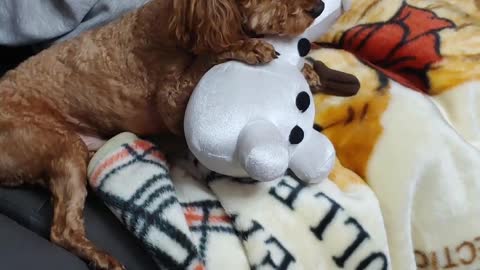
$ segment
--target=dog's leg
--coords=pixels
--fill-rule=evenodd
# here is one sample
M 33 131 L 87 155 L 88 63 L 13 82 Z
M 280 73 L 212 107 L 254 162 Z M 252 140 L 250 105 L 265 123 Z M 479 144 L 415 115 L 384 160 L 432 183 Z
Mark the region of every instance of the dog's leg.
M 0 185 L 12 186 L 25 183 L 32 184 L 42 184 L 50 189 L 53 195 L 54 215 L 51 231 L 51 241 L 61 246 L 95 265 L 98 269 L 111 270 L 123 269 L 119 263 L 109 255 L 97 249 L 86 237 L 84 226 L 83 211 L 85 199 L 87 192 L 86 187 L 87 183 L 86 174 L 87 169 L 88 149 L 77 135 L 68 131 L 46 117 L 36 116 L 37 120 L 41 118 L 40 122 L 18 122 L 18 118 L 10 120 L 0 131 L 0 148 L 2 152 L 0 156 Z
M 171 132 L 178 135 L 183 133 L 183 120 L 188 101 L 194 89 L 205 73 L 216 64 L 223 61 L 212 55 L 200 55 L 202 56 L 197 56 L 193 63 L 185 70 L 178 74 L 173 74 L 170 79 L 166 79 L 165 90 L 158 93 L 158 98 L 157 103 L 161 112 L 164 122 Z
M 273 46 L 269 43 L 265 41 L 260 39 L 253 39 L 242 40 L 238 44 L 232 45 L 232 47 L 219 55 L 218 54 L 218 59 L 221 61 L 235 60 L 243 62 L 249 64 L 263 64 L 268 63 L 277 58 L 280 54 L 276 52 Z
M 60 156 L 52 168 L 50 183 L 50 188 L 53 196 L 54 214 L 51 231 L 51 240 L 56 243 L 90 262 L 97 269 L 119 270 L 124 268 L 113 257 L 98 249 L 87 239 L 84 224 L 83 212 L 87 191 L 86 187 L 87 183 L 87 176 L 86 178 L 87 167 L 88 151 L 79 138 L 72 138 L 69 144 L 71 149 L 64 151 L 64 155 Z
M 315 93 L 319 91 L 321 87 L 321 83 L 320 78 L 318 74 L 315 70 L 313 66 L 309 64 L 305 64 L 302 70 L 302 72 L 309 85 L 312 92 Z
M 6 187 L 17 187 L 25 184 L 32 185 L 40 185 L 48 188 L 48 184 L 45 180 L 43 170 L 47 164 L 46 159 L 49 155 L 40 156 L 36 156 L 36 151 L 46 147 L 41 140 L 35 144 L 35 142 L 30 143 L 31 136 L 38 133 L 38 129 L 29 127 L 20 123 L 13 119 L 2 119 L 2 115 L 0 111 L 0 185 Z
M 267 63 L 278 57 L 278 53 L 275 51 L 274 47 L 265 41 L 257 39 L 247 39 L 240 42 L 224 52 L 217 55 L 205 55 L 197 56 L 193 64 L 181 73 L 172 75 L 173 76 L 165 81 L 169 82 L 165 85 L 166 91 L 161 91 L 158 96 L 159 100 L 158 104 L 162 113 L 163 119 L 169 130 L 176 134 L 183 134 L 183 118 L 189 98 L 194 89 L 204 74 L 215 65 L 231 60 L 241 61 L 250 64 L 258 64 Z

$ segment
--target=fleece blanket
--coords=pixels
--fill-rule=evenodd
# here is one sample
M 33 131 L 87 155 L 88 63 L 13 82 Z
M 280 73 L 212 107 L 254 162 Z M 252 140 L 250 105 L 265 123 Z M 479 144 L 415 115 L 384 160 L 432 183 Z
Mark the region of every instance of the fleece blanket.
M 326 49 L 314 51 L 314 57 L 323 60 L 331 66 L 356 74 L 363 83 L 359 96 L 345 99 L 317 95 L 317 124 L 335 144 L 339 158 L 345 166 L 360 175 L 374 192 L 379 201 L 385 224 L 393 269 L 480 269 L 479 251 L 480 207 L 478 201 L 480 190 L 480 156 L 478 150 L 480 139 L 479 121 L 480 83 L 480 63 L 478 58 L 480 50 L 479 1 L 462 0 L 448 1 L 435 0 L 387 1 L 371 0 L 353 2 L 352 10 L 343 15 L 330 33 L 318 42 L 332 44 L 336 49 Z
M 233 179 L 208 172 L 192 158 L 182 158 L 168 165 L 156 146 L 131 134 L 122 134 L 110 141 L 92 160 L 89 171 L 91 185 L 132 233 L 138 236 L 157 261 L 161 269 L 427 269 L 480 270 L 480 191 L 480 123 L 479 119 L 480 87 L 480 2 L 472 0 L 364 0 L 353 2 L 350 10 L 343 15 L 329 33 L 315 43 L 316 47 L 311 56 L 326 63 L 329 67 L 354 74 L 362 82 L 359 94 L 349 99 L 316 94 L 316 127 L 330 138 L 337 150 L 338 161 L 329 178 L 317 185 L 304 186 L 291 174 L 270 183 L 257 183 L 247 179 Z
M 137 236 L 151 253 L 161 269 L 345 269 L 389 269 L 389 253 L 379 205 L 373 193 L 358 176 L 337 164 L 331 179 L 319 185 L 307 186 L 293 176 L 287 176 L 272 182 L 260 183 L 247 179 L 232 179 L 208 171 L 192 158 L 181 158 L 175 161 L 173 166 L 168 166 L 161 152 L 152 143 L 139 139 L 133 134 L 123 133 L 110 140 L 93 158 L 89 167 L 89 177 L 91 186 L 128 229 Z

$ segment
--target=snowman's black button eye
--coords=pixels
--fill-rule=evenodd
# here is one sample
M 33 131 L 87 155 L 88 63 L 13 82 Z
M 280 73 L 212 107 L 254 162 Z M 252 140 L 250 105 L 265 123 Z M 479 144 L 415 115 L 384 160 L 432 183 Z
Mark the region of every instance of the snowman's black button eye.
M 289 139 L 290 143 L 296 145 L 296 144 L 300 144 L 303 141 L 304 137 L 304 132 L 299 126 L 295 126 L 292 130 L 290 134 Z
M 298 51 L 300 56 L 303 57 L 307 56 L 309 53 L 311 49 L 311 44 L 309 40 L 305 38 L 303 38 L 299 40 L 298 45 Z
M 304 91 L 298 94 L 296 100 L 296 105 L 299 110 L 303 113 L 309 108 L 310 104 L 310 97 L 308 93 Z

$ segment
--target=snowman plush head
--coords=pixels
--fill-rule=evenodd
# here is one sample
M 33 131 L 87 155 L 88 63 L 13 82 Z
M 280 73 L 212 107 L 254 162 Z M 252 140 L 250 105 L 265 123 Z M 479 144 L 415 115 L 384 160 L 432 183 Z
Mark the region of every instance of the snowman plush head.
M 335 151 L 329 140 L 313 128 L 314 124 L 315 108 L 311 91 L 301 71 L 304 56 L 309 53 L 309 40 L 317 38 L 327 31 L 341 13 L 342 8 L 340 0 L 324 1 L 323 12 L 306 32 L 296 38 L 266 38 L 281 54 L 280 58 L 266 65 L 252 66 L 233 61 L 216 66 L 206 73 L 193 92 L 186 110 L 184 128 L 187 143 L 194 156 L 206 167 L 219 173 L 235 177 L 249 177 L 261 181 L 274 180 L 284 175 L 287 169 L 291 169 L 304 182 L 317 182 L 326 178 L 331 170 L 335 161 Z
M 331 169 L 335 155 L 333 147 L 325 136 L 313 129 L 315 111 L 312 95 L 302 73 L 294 66 L 284 61 L 276 61 L 263 67 L 251 66 L 237 62 L 231 62 L 217 66 L 205 75 L 192 95 L 186 112 L 185 133 L 189 148 L 201 163 L 211 170 L 227 175 L 238 177 L 251 177 L 259 181 L 273 180 L 282 176 L 289 167 L 300 178 L 308 182 L 321 180 L 326 177 Z

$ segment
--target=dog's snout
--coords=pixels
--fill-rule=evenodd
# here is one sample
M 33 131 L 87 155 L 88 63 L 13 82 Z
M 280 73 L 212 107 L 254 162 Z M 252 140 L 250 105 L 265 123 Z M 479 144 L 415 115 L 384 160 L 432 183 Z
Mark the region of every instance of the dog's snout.
M 323 12 L 325 8 L 325 4 L 322 0 L 318 0 L 316 5 L 314 9 L 311 12 L 312 17 L 315 18 L 319 17 Z

